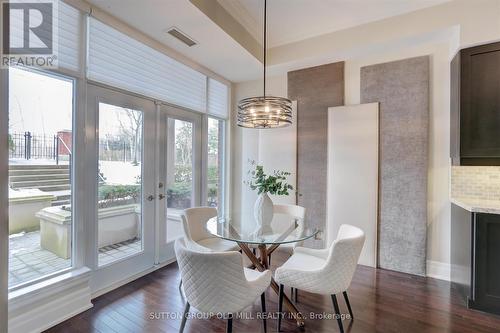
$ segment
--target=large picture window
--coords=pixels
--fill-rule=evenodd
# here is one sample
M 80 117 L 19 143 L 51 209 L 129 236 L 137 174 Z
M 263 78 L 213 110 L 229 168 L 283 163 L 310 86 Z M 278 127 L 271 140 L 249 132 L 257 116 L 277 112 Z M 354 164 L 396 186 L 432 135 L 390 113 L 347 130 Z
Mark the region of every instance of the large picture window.
M 18 68 L 9 68 L 9 131 L 8 135 L 9 155 L 9 271 L 8 280 L 10 288 L 21 285 L 71 267 L 72 263 L 72 210 L 72 168 L 73 148 L 73 80 L 59 76 Z

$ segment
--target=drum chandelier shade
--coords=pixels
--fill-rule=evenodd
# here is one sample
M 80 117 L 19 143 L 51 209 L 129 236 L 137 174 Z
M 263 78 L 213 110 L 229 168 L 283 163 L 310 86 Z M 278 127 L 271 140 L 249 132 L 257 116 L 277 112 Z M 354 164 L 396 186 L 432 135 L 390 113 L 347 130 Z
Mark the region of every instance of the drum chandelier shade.
M 261 96 L 242 99 L 238 104 L 238 110 L 237 123 L 239 127 L 262 129 L 286 127 L 292 124 L 292 103 L 289 99 L 282 97 L 266 96 L 266 60 L 267 38 L 267 0 L 264 0 L 264 82 L 263 95 Z
M 256 128 L 260 129 L 285 127 L 292 124 L 292 105 L 290 100 L 282 97 L 266 96 L 259 97 L 252 97 L 241 100 L 238 104 L 238 117 L 237 121 L 239 126 L 247 128 Z

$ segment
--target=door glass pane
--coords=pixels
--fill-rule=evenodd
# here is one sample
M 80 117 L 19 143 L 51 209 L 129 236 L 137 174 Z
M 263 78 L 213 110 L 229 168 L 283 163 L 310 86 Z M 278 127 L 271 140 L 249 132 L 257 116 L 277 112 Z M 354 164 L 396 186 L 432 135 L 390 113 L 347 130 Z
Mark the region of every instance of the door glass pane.
M 222 186 L 221 185 L 221 165 L 223 148 L 222 150 L 222 130 L 223 122 L 213 118 L 208 118 L 208 138 L 207 142 L 208 146 L 207 149 L 208 153 L 207 168 L 208 166 L 207 175 L 207 206 L 214 207 L 218 207 L 220 202 Z
M 98 236 L 98 262 L 100 266 L 107 264 L 142 251 L 143 247 L 141 234 L 143 229 L 141 207 L 142 187 L 143 125 L 143 112 L 103 103 L 99 103 L 99 135 L 98 142 L 99 146 L 98 173 L 97 177 L 98 187 L 98 224 L 97 228 Z
M 9 131 L 8 135 L 9 157 L 9 266 L 8 282 L 10 288 L 59 271 L 71 267 L 72 226 L 71 183 L 71 167 L 73 135 L 73 81 L 57 76 L 10 67 L 9 72 Z
M 193 198 L 193 126 L 191 122 L 170 118 L 168 121 L 167 156 L 167 242 L 176 239 L 182 235 L 180 216 L 183 210 L 192 206 Z

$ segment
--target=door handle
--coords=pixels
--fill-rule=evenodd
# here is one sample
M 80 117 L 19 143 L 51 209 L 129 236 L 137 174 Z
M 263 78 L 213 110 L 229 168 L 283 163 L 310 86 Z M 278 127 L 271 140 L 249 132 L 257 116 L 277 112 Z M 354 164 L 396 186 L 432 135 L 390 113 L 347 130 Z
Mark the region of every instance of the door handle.
M 165 195 L 163 194 L 159 194 L 159 200 L 163 200 L 165 197 Z
M 153 201 L 154 199 L 154 195 L 149 195 L 149 197 L 148 195 L 146 199 L 149 201 Z

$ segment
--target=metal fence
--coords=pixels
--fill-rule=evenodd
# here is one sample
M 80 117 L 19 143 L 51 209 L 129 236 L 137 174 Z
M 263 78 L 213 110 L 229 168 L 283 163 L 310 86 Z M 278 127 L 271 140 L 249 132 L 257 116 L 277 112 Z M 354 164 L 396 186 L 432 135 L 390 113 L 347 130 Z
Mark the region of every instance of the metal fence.
M 132 157 L 130 146 L 131 145 L 124 141 L 115 141 L 101 140 L 99 143 L 99 159 L 107 161 L 130 161 Z
M 142 145 L 139 141 L 137 148 L 128 140 L 121 138 L 113 138 L 100 139 L 99 144 L 99 160 L 106 161 L 140 162 L 142 158 Z M 138 149 L 137 154 L 135 154 L 135 149 Z
M 9 158 L 34 159 L 58 159 L 58 139 L 56 135 L 44 135 L 34 134 L 28 131 L 23 133 L 9 133 Z
M 9 158 L 26 159 L 26 160 L 35 159 L 53 159 L 58 163 L 61 155 L 71 156 L 71 149 L 66 144 L 62 138 L 57 135 L 45 135 L 35 134 L 29 131 L 22 133 L 9 133 Z M 140 142 L 137 148 L 132 145 L 129 141 L 121 138 L 109 138 L 99 141 L 99 159 L 107 161 L 117 161 L 130 162 L 136 159 L 139 163 L 142 158 L 142 146 Z M 135 154 L 135 149 L 138 149 L 137 154 Z

